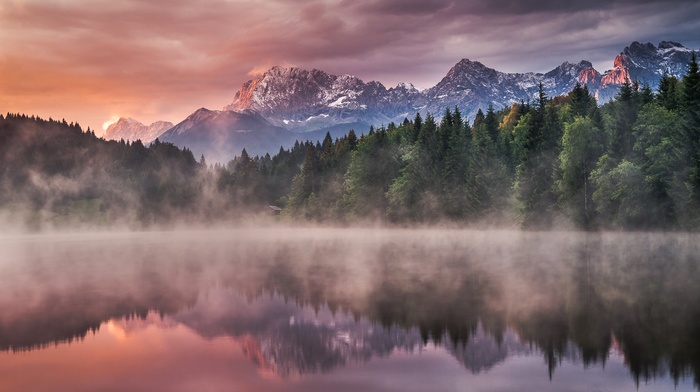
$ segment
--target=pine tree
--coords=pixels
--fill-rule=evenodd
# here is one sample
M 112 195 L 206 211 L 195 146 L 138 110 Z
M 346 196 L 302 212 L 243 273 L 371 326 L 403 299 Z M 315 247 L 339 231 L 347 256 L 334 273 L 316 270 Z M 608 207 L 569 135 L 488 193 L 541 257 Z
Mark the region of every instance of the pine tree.
M 484 120 L 484 115 L 483 111 L 479 108 L 473 122 L 472 129 L 475 132 L 477 128 L 481 126 Z
M 498 139 L 498 124 L 494 110 L 492 105 L 490 104 L 483 122 L 486 133 L 491 139 L 494 146 Z
M 700 215 L 700 74 L 696 55 L 694 52 L 688 66 L 688 70 L 682 81 L 683 87 L 683 98 L 684 126 L 686 134 L 686 139 L 689 144 L 689 151 L 687 155 L 687 161 L 689 162 L 690 170 L 688 178 L 688 185 L 690 192 L 690 201 L 694 216 Z
M 610 149 L 610 154 L 611 158 L 621 161 L 623 159 L 632 159 L 634 140 L 632 130 L 633 125 L 637 117 L 638 103 L 635 97 L 637 93 L 627 79 L 620 89 L 613 106 L 614 124 Z
M 668 110 L 674 111 L 679 108 L 679 99 L 678 88 L 679 82 L 677 78 L 670 76 L 665 72 L 659 82 L 658 91 L 656 98 L 657 101 L 660 105 Z
M 582 228 L 590 228 L 593 222 L 595 209 L 593 205 L 592 197 L 594 189 L 590 181 L 590 177 L 600 156 L 604 153 L 604 135 L 602 130 L 598 128 L 590 118 L 577 116 L 572 123 L 566 124 L 562 141 L 562 150 L 559 161 L 560 178 L 557 182 L 559 197 L 559 204 L 571 219 Z
M 585 116 L 589 115 L 591 111 L 597 108 L 595 97 L 591 96 L 587 86 L 579 84 L 578 81 L 573 90 L 568 95 L 571 101 L 572 116 Z
M 638 153 L 640 166 L 644 173 L 644 183 L 638 185 L 644 188 L 647 195 L 645 199 L 647 207 L 647 219 L 654 222 L 657 227 L 669 227 L 675 223 L 683 204 L 683 200 L 687 194 L 683 186 L 683 173 L 687 173 L 687 163 L 684 158 L 684 150 L 687 144 L 681 124 L 681 118 L 676 112 L 670 111 L 657 104 L 652 104 L 644 107 L 640 112 L 634 127 L 637 141 L 634 148 Z
M 462 122 L 460 112 L 455 108 L 448 146 L 445 158 L 445 164 L 443 172 L 443 196 L 442 198 L 443 208 L 447 216 L 454 219 L 458 219 L 463 216 L 465 209 L 464 188 L 467 170 L 469 145 L 471 141 L 471 131 L 465 127 Z
M 423 124 L 423 120 L 419 112 L 417 112 L 414 119 L 413 124 L 413 125 L 410 130 L 411 131 L 409 135 L 409 143 L 414 143 L 418 138 L 422 128 Z
M 493 132 L 489 127 L 497 127 L 493 111 L 490 107 L 483 125 L 473 130 L 473 137 L 465 179 L 465 212 L 469 220 L 478 220 L 486 217 L 493 218 L 505 208 L 509 185 L 509 179 L 506 166 L 497 152 Z
M 562 124 L 560 123 L 558 110 L 556 106 L 548 104 L 549 100 L 540 82 L 538 94 L 537 107 L 529 114 L 523 117 L 515 130 L 514 151 L 515 157 L 518 161 L 516 180 L 517 198 L 522 204 L 521 210 L 523 227 L 530 228 L 542 228 L 550 225 L 552 217 L 551 207 L 555 204 L 554 173 L 561 147 Z

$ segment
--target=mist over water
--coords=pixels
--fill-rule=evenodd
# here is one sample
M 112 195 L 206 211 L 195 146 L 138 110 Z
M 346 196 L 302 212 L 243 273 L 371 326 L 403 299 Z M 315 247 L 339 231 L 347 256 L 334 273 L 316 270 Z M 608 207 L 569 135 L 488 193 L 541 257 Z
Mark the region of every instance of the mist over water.
M 447 229 L 251 228 L 240 229 L 58 234 L 6 234 L 0 237 L 0 370 L 0 390 L 188 390 L 186 385 L 200 385 L 213 390 L 323 390 L 348 388 L 352 390 L 461 390 L 467 384 L 478 390 L 667 390 L 694 390 L 700 378 L 700 270 L 700 236 L 692 234 L 541 232 L 457 230 Z M 44 373 L 41 382 L 32 375 Z

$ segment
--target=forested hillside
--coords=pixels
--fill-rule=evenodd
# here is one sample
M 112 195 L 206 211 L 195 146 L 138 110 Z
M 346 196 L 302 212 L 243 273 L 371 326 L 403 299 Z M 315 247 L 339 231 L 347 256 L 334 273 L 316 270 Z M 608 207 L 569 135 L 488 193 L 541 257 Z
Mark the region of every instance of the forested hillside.
M 342 138 L 294 145 L 290 150 L 281 149 L 275 156 L 251 157 L 245 152 L 224 166 L 207 166 L 204 156 L 197 162 L 190 151 L 157 141 L 150 145 L 101 140 L 77 125 L 12 114 L 0 119 L 0 207 L 14 215 L 31 212 L 29 221 L 74 221 L 159 223 L 180 220 L 209 222 L 254 213 L 264 213 L 268 204 L 280 205 L 287 216 L 334 222 L 376 220 L 401 223 L 450 221 L 460 223 L 543 229 L 560 226 L 588 229 L 616 228 L 631 229 L 696 229 L 700 215 L 700 76 L 695 56 L 682 80 L 664 75 L 656 92 L 635 83 L 624 83 L 615 99 L 600 108 L 586 87 L 578 85 L 568 95 L 549 98 L 541 85 L 536 102 L 523 102 L 498 112 L 486 107 L 470 124 L 456 108 L 443 111 L 439 121 L 431 114 L 372 130 L 358 138 L 353 130 Z
M 509 109 L 497 112 L 491 108 L 478 113 L 472 124 L 465 123 L 457 109 L 445 111 L 439 124 L 431 115 L 372 131 L 360 140 L 346 169 L 344 149 L 337 149 L 328 139 L 319 147 L 309 148 L 301 172 L 295 177 L 287 206 L 287 212 L 318 219 L 339 219 L 351 217 L 378 217 L 394 221 L 434 222 L 446 219 L 465 223 L 518 224 L 526 228 L 548 228 L 560 223 L 586 229 L 601 228 L 651 229 L 670 228 L 695 229 L 700 215 L 700 78 L 695 58 L 682 81 L 665 75 L 656 94 L 648 87 L 625 83 L 613 101 L 599 108 L 587 88 L 578 85 L 567 95 L 549 99 L 541 87 L 537 102 L 516 104 Z

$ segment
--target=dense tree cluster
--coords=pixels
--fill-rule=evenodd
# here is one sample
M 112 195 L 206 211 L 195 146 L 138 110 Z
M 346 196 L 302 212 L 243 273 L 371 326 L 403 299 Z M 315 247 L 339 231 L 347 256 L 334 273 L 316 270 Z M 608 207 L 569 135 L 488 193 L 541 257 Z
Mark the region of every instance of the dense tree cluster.
M 6 211 L 24 207 L 53 217 L 111 222 L 122 219 L 144 223 L 165 222 L 178 218 L 207 220 L 263 211 L 269 203 L 281 206 L 288 215 L 315 220 L 351 221 L 361 219 L 427 223 L 446 220 L 467 224 L 519 225 L 526 228 L 545 229 L 562 221 L 583 229 L 608 228 L 645 229 L 696 228 L 700 219 L 700 73 L 694 56 L 682 81 L 664 74 L 655 94 L 649 87 L 626 82 L 614 100 L 600 108 L 586 87 L 578 85 L 567 95 L 550 99 L 541 85 L 537 99 L 502 110 L 479 111 L 470 125 L 457 108 L 445 110 L 439 121 L 431 114 L 382 127 L 357 137 L 354 131 L 334 141 L 328 133 L 323 141 L 297 143 L 289 150 L 281 148 L 275 156 L 251 157 L 245 150 L 226 165 L 207 165 L 204 156 L 197 162 L 190 151 L 157 141 L 146 147 L 141 142 L 105 141 L 75 124 L 11 114 L 0 118 L 0 203 Z
M 157 141 L 146 148 L 141 142 L 128 143 L 98 139 L 92 131 L 84 132 L 78 124 L 17 115 L 0 116 L 0 205 L 6 211 L 31 211 L 29 219 L 38 223 L 48 218 L 54 221 L 71 220 L 112 222 L 131 220 L 146 223 L 169 218 L 172 212 L 186 210 L 197 203 L 202 180 L 196 176 L 200 168 L 188 149 L 182 150 L 170 144 Z
M 613 101 L 599 108 L 586 86 L 577 85 L 568 95 L 549 99 L 541 85 L 537 100 L 496 112 L 490 106 L 485 113 L 479 111 L 471 126 L 466 122 L 457 108 L 445 110 L 439 123 L 429 113 L 425 119 L 419 115 L 398 125 L 392 123 L 361 137 L 348 165 L 319 167 L 314 192 L 295 192 L 299 184 L 293 184 L 294 207 L 287 210 L 294 213 L 307 206 L 306 215 L 357 218 L 375 217 L 394 221 L 431 222 L 445 219 L 465 223 L 520 224 L 524 228 L 546 229 L 559 222 L 569 222 L 582 229 L 607 228 L 647 229 L 670 228 L 694 229 L 700 216 L 700 83 L 695 57 L 682 81 L 664 74 L 658 91 L 627 81 Z M 338 170 L 345 170 L 341 196 L 338 192 Z M 312 175 L 304 168 L 300 176 Z M 323 179 L 334 177 L 334 184 Z M 305 194 L 306 201 L 298 201 Z

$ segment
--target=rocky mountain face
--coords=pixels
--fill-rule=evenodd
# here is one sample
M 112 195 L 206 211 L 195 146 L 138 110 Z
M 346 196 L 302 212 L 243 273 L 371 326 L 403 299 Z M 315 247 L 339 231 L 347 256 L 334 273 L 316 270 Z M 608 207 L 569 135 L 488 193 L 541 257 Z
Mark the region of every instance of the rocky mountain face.
M 147 126 L 134 119 L 121 117 L 117 122 L 110 125 L 106 130 L 105 139 L 110 140 L 119 140 L 132 141 L 140 140 L 144 143 L 150 143 L 166 131 L 174 126 L 172 123 L 165 121 L 157 121 Z
M 554 96 L 568 93 L 578 83 L 588 84 L 591 89 L 597 87 L 599 75 L 590 62 L 584 61 L 574 64 L 566 62 L 546 74 L 534 73 L 504 73 L 485 66 L 481 63 L 464 59 L 454 66 L 438 84 L 423 93 L 427 105 L 420 108 L 424 111 L 433 113 L 438 116 L 447 108 L 458 107 L 462 113 L 468 117 L 472 118 L 480 108 L 484 111 L 490 104 L 496 109 L 500 109 L 521 101 L 528 101 L 534 99 L 537 95 L 540 82 L 549 96 Z
M 681 78 L 685 73 L 693 51 L 676 42 L 662 41 L 657 47 L 650 43 L 642 44 L 638 42 L 634 42 L 615 57 L 613 69 L 607 71 L 601 76 L 600 83 L 602 88 L 598 96 L 599 102 L 605 102 L 611 99 L 617 91 L 619 86 L 627 79 L 648 85 L 654 89 L 658 86 L 658 82 L 664 73 Z
M 614 60 L 614 67 L 603 75 L 601 79 L 603 86 L 612 85 L 618 85 L 624 82 L 624 78 L 628 77 L 632 80 L 637 80 L 640 84 L 646 83 L 655 88 L 664 72 L 680 78 L 686 71 L 692 55 L 692 50 L 685 47 L 678 43 L 669 41 L 662 41 L 657 47 L 650 43 L 642 44 L 634 42 L 623 50 Z
M 399 114 L 416 113 L 411 103 L 421 96 L 419 91 L 410 84 L 401 84 L 394 88 L 387 90 L 381 83 L 373 81 L 366 83 L 356 77 L 348 75 L 332 75 L 316 69 L 310 71 L 297 68 L 287 68 L 277 66 L 266 72 L 261 76 L 245 83 L 235 95 L 232 103 L 223 110 L 254 110 L 269 120 L 272 124 L 297 132 L 330 128 L 339 124 L 348 124 L 367 127 L 371 124 L 387 124 Z
M 435 86 L 421 92 L 409 84 L 402 84 L 388 89 L 378 82 L 366 82 L 349 75 L 336 76 L 317 70 L 309 71 L 297 68 L 274 67 L 259 77 L 244 84 L 226 110 L 254 109 L 275 125 L 294 131 L 318 130 L 341 124 L 354 125 L 380 125 L 413 117 L 416 112 L 431 113 L 439 117 L 446 107 L 458 107 L 465 116 L 473 118 L 479 108 L 486 109 L 490 104 L 499 109 L 521 101 L 528 101 L 536 98 L 539 82 L 543 85 L 549 97 L 568 93 L 577 83 L 585 84 L 601 103 L 607 102 L 617 93 L 619 86 L 627 79 L 656 88 L 658 81 L 664 72 L 681 78 L 684 73 L 692 51 L 675 42 L 664 41 L 657 45 L 634 42 L 623 50 L 614 60 L 614 67 L 602 74 L 594 68 L 590 62 L 583 60 L 577 63 L 566 62 L 546 73 L 504 73 L 488 67 L 477 61 L 463 59 L 448 71 L 445 77 Z

